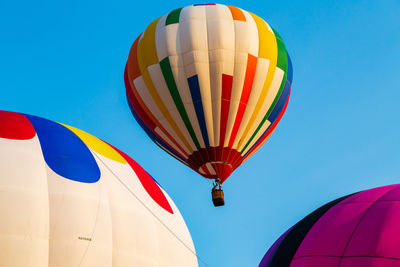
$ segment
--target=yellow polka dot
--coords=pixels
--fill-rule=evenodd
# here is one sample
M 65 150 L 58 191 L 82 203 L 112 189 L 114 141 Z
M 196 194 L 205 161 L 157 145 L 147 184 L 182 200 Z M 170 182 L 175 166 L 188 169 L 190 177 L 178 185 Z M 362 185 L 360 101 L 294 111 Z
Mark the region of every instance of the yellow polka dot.
M 103 141 L 94 136 L 74 127 L 68 125 L 62 124 L 62 125 L 66 127 L 78 136 L 87 146 L 103 156 L 115 161 L 125 164 L 127 163 L 123 157 L 115 150 L 109 145 Z

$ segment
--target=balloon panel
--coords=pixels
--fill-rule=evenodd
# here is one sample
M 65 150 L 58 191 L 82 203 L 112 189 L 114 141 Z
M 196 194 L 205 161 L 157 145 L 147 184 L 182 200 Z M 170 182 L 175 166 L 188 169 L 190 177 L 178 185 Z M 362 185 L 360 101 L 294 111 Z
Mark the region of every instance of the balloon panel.
M 178 209 L 168 195 L 145 170 L 126 154 L 103 141 L 78 129 L 34 116 L 4 111 L 0 111 L 0 216 L 0 265 L 9 266 L 175 266 L 197 266 L 194 247 L 188 230 Z M 171 232 L 181 238 L 181 243 Z
M 167 152 L 205 177 L 226 180 L 231 173 L 263 144 L 275 128 L 285 110 L 289 99 L 292 74 L 292 66 L 281 37 L 262 19 L 251 13 L 236 7 L 217 4 L 187 6 L 174 10 L 151 23 L 132 45 L 125 71 L 125 83 L 129 105 L 135 118 L 153 141 Z

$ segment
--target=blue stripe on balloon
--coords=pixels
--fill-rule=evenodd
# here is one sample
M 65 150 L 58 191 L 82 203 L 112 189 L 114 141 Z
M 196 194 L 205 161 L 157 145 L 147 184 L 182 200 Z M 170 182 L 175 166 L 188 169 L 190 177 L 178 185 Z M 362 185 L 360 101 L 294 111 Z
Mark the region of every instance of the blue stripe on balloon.
M 281 112 L 285 105 L 289 96 L 289 94 L 291 86 L 290 82 L 287 80 L 284 87 L 283 91 L 278 101 L 273 110 L 269 116 L 267 120 L 271 122 L 269 126 L 261 136 L 253 145 L 243 157 L 246 157 L 248 153 L 250 153 L 259 140 L 263 138 L 263 137 L 267 132 L 273 124 Z
M 203 138 L 206 147 L 209 147 L 209 142 L 205 120 L 204 112 L 201 97 L 200 87 L 199 84 L 198 77 L 199 76 L 195 75 L 189 78 L 188 77 L 188 82 L 191 94 L 197 117 L 199 123 Z
M 271 113 L 268 118 L 268 121 L 270 121 L 272 126 L 275 121 L 281 112 L 289 96 L 290 86 L 291 88 L 290 82 L 286 81 L 283 91 L 276 105 Z
M 89 149 L 80 138 L 67 128 L 60 124 L 46 119 L 31 115 L 24 114 L 29 120 L 35 129 L 38 136 L 42 151 L 45 161 L 52 171 L 65 178 L 76 181 L 87 183 L 92 183 L 96 182 L 100 179 L 101 173 L 99 168 L 90 150 Z
M 293 76 L 293 68 L 291 60 L 289 54 L 287 54 L 288 62 L 287 78 L 287 81 L 289 81 L 291 87 L 292 84 Z
M 142 128 L 153 142 L 155 141 L 159 143 L 163 148 L 167 150 L 178 158 L 185 162 L 187 161 L 183 158 L 172 149 L 158 137 L 153 133 L 141 119 L 138 114 L 137 114 L 130 101 L 128 94 L 126 94 L 128 104 L 130 108 L 131 112 L 135 119 Z

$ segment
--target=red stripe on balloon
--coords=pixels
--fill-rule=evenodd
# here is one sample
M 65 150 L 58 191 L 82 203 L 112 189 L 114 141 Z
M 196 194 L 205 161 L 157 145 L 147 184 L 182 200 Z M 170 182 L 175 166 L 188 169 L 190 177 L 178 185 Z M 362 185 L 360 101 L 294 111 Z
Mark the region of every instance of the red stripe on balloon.
M 220 179 L 221 183 L 223 183 L 232 173 L 234 169 L 230 165 L 221 163 L 215 163 L 214 166 L 217 165 L 218 171 L 218 175 Z
M 156 128 L 157 124 L 156 123 L 142 101 L 132 81 L 141 76 L 141 74 L 137 59 L 137 49 L 139 40 L 139 36 L 133 44 L 130 53 L 125 69 L 124 76 L 126 92 L 131 103 L 136 112 L 142 120 L 152 131 Z
M 223 157 L 223 153 L 224 149 L 222 145 L 220 146 L 219 146 L 215 148 L 216 152 L 216 156 L 215 158 L 222 160 L 220 161 L 225 161 L 225 159 Z
M 207 176 L 211 175 L 211 174 L 208 169 L 204 164 L 202 167 L 200 167 L 204 172 Z
M 139 39 L 140 35 L 135 41 L 132 46 L 128 60 L 126 64 L 124 76 L 125 80 L 125 86 L 128 97 L 133 107 L 138 115 L 151 131 L 167 144 L 169 144 L 154 131 L 157 126 L 171 141 L 183 153 L 180 153 L 174 149 L 170 145 L 169 148 L 184 158 L 187 158 L 188 156 L 177 142 L 172 137 L 161 125 L 146 106 L 139 95 L 133 83 L 133 80 L 142 75 L 141 74 L 137 58 L 137 51 Z
M 113 148 L 126 160 L 136 174 L 144 189 L 155 202 L 161 207 L 165 210 L 172 214 L 174 213 L 168 201 L 163 192 L 151 176 L 134 160 L 126 154 L 113 146 L 108 144 Z
M 256 70 L 257 62 L 257 57 L 254 56 L 250 54 L 248 54 L 248 58 L 246 71 L 244 83 L 237 114 L 235 120 L 230 139 L 228 146 L 232 147 L 234 142 L 240 125 L 244 114 L 251 91 L 253 83 Z
M 222 90 L 221 107 L 221 111 L 220 132 L 220 138 L 219 143 L 222 147 L 223 146 L 225 138 L 229 111 L 230 106 L 231 94 L 232 88 L 233 76 L 224 74 L 222 74 Z
M 174 144 L 183 152 L 181 153 L 180 153 L 175 149 L 169 145 L 170 144 L 158 134 L 154 131 L 157 126 L 144 110 L 142 108 L 137 99 L 133 93 L 131 89 L 130 84 L 125 78 L 125 82 L 126 90 L 129 100 L 135 111 L 143 122 L 156 136 L 166 144 L 167 144 L 169 149 L 170 149 L 183 158 L 187 158 L 188 156 L 177 142 L 167 133 L 161 128 L 160 129 L 171 141 Z M 183 155 L 181 154 L 184 153 Z
M 125 76 L 124 74 L 125 85 L 126 91 L 130 102 L 138 115 L 142 120 L 148 127 L 150 129 L 153 131 L 156 127 L 156 125 L 153 121 L 142 108 L 134 94 L 130 83 L 128 79 L 127 70 L 125 67 Z
M 18 140 L 26 140 L 31 139 L 36 136 L 36 132 L 30 121 L 22 114 L 14 112 L 6 111 L 0 111 L 0 138 L 4 138 Z

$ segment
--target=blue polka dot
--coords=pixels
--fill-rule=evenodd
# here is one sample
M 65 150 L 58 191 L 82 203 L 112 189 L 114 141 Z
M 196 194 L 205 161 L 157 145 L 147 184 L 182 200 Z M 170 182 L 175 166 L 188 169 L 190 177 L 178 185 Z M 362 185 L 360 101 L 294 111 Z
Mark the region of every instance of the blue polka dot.
M 44 158 L 47 164 L 54 172 L 63 177 L 71 180 L 88 183 L 93 183 L 98 181 L 101 175 L 100 170 L 90 150 L 83 142 L 80 138 L 67 128 L 60 124 L 46 119 L 30 115 L 24 114 L 30 121 L 35 129 L 39 139 Z

